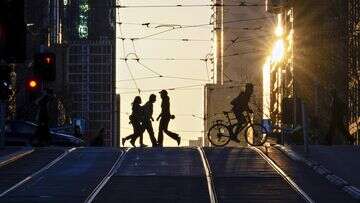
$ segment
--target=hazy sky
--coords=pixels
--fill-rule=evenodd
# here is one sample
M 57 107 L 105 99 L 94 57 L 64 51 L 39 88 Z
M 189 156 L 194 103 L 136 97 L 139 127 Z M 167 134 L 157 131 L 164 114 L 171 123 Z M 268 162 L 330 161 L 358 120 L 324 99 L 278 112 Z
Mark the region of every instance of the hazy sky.
M 177 29 L 155 36 L 140 40 L 134 40 L 134 45 L 131 40 L 126 40 L 122 44 L 122 40 L 118 40 L 117 47 L 117 92 L 121 94 L 121 137 L 124 137 L 132 133 L 132 128 L 129 122 L 128 113 L 131 113 L 131 103 L 134 97 L 138 95 L 134 81 L 131 80 L 130 70 L 134 78 L 140 78 L 158 76 L 158 75 L 146 69 L 135 61 L 128 61 L 128 67 L 124 61 L 120 59 L 129 54 L 129 58 L 134 58 L 133 52 L 137 54 L 142 64 L 156 72 L 162 75 L 198 79 L 200 80 L 186 80 L 171 78 L 153 78 L 136 80 L 138 88 L 143 91 L 150 90 L 155 91 L 144 92 L 140 94 L 144 104 L 148 99 L 149 95 L 154 92 L 157 96 L 157 100 L 154 106 L 154 116 L 155 120 L 160 112 L 161 99 L 158 93 L 158 89 L 198 85 L 194 87 L 168 91 L 169 93 L 171 105 L 171 111 L 177 118 L 171 121 L 169 126 L 169 130 L 177 132 L 181 135 L 182 139 L 181 145 L 186 146 L 189 139 L 195 139 L 203 135 L 203 120 L 196 117 L 203 117 L 203 89 L 201 85 L 206 83 L 208 76 L 205 63 L 199 59 L 204 58 L 210 52 L 212 43 L 211 25 L 202 27 Z M 169 27 L 164 27 L 154 28 L 160 24 L 175 24 L 188 25 L 205 24 L 209 23 L 212 12 L 210 7 L 197 7 L 193 8 L 134 8 L 118 9 L 118 21 L 124 23 L 116 28 L 118 37 L 127 38 L 139 38 L 169 29 Z M 204 0 L 122 0 L 120 5 L 131 5 L 206 4 L 210 4 L 211 2 Z M 164 140 L 164 146 L 176 146 L 176 142 L 165 135 Z M 201 39 L 201 41 L 181 41 L 163 40 L 166 39 L 184 39 Z M 194 60 L 153 60 L 158 59 L 172 58 L 179 59 L 196 59 Z M 144 134 L 145 144 L 150 145 L 149 137 L 147 133 Z M 156 138 L 158 130 L 158 122 L 153 122 Z M 149 27 L 136 24 L 150 23 Z M 209 65 L 209 69 L 213 68 Z

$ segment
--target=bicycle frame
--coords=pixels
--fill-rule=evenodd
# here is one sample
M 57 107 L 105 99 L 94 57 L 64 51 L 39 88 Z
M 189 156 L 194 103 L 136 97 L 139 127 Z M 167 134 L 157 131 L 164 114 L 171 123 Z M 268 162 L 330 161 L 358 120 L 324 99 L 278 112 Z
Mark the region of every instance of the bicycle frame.
M 235 118 L 236 119 L 231 119 L 229 115 L 230 113 L 234 113 L 232 112 L 225 112 L 225 111 L 223 112 L 227 119 L 227 123 L 226 125 L 229 129 L 230 136 L 232 137 L 236 136 L 236 133 L 233 132 L 233 128 L 238 126 L 241 128 L 238 130 L 238 134 L 239 133 L 243 130 L 249 125 L 252 124 L 252 118 L 251 120 L 250 115 L 251 114 L 247 113 L 245 115 L 246 122 L 241 126 L 240 126 L 239 122 L 237 122 L 233 124 L 232 123 L 231 121 L 234 120 L 238 120 Z

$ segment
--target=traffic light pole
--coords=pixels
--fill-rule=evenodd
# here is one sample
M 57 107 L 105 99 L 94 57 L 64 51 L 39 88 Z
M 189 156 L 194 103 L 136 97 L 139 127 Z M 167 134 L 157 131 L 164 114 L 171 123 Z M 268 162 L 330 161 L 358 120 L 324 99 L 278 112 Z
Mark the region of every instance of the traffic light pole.
M 0 148 L 3 148 L 5 145 L 5 124 L 6 112 L 7 106 L 5 101 L 0 100 Z

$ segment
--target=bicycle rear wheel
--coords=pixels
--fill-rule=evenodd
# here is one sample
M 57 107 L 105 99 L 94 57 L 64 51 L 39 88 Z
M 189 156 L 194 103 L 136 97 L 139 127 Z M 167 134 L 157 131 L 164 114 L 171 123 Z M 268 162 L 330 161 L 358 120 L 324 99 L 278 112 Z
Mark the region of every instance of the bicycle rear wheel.
M 223 124 L 219 123 L 214 125 L 209 129 L 208 134 L 208 138 L 211 144 L 215 146 L 224 146 L 229 143 L 230 139 L 230 132 L 227 126 Z
M 245 139 L 248 144 L 254 146 L 260 146 L 264 144 L 266 142 L 267 138 L 267 134 L 266 128 L 259 124 L 251 124 L 246 128 L 245 133 Z

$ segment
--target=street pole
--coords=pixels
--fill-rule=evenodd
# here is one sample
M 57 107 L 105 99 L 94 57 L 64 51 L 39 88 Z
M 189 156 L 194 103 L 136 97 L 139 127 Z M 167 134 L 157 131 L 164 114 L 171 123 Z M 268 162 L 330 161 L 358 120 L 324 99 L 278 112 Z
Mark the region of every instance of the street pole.
M 5 101 L 0 100 L 0 148 L 3 148 L 5 145 L 5 124 L 6 112 L 7 106 Z
M 223 76 L 224 78 L 223 61 L 223 5 L 223 0 L 215 0 L 215 7 L 214 5 L 215 13 L 215 28 L 214 26 L 215 34 L 215 51 L 216 57 L 215 55 L 216 75 L 216 84 L 218 84 L 223 85 L 224 81 Z
M 304 102 L 301 102 L 302 118 L 302 126 L 303 132 L 304 146 L 304 150 L 305 154 L 308 154 L 309 149 L 308 148 L 308 139 L 307 122 L 305 104 Z

